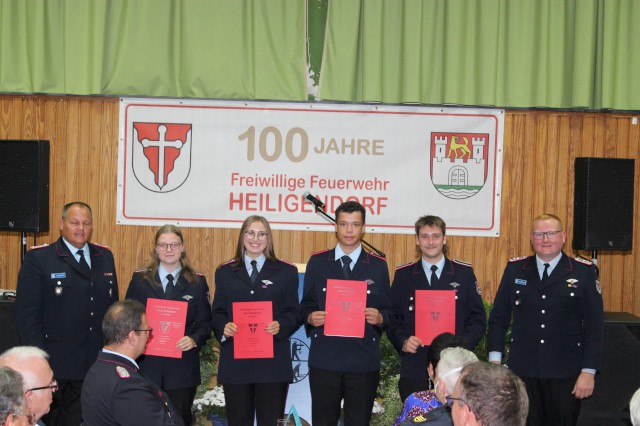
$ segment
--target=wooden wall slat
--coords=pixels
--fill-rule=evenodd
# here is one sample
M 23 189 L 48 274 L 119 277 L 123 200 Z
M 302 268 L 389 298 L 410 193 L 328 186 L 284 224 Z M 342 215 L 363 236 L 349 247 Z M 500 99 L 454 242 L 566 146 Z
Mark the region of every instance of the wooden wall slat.
M 472 262 L 485 299 L 492 302 L 507 259 L 532 253 L 528 237 L 532 218 L 543 212 L 554 212 L 563 220 L 567 234 L 566 253 L 576 255 L 571 246 L 572 237 L 574 161 L 577 156 L 623 158 L 640 158 L 640 126 L 632 124 L 632 114 L 617 114 L 519 110 L 506 112 L 501 199 L 501 235 L 497 238 L 447 236 L 449 256 Z M 37 236 L 35 244 L 49 243 L 57 239 L 60 211 L 66 202 L 79 199 L 88 202 L 94 209 L 93 241 L 110 246 L 115 254 L 121 296 L 125 294 L 133 270 L 144 266 L 149 257 L 156 227 L 116 225 L 117 168 L 119 100 L 112 98 L 1 95 L 0 100 L 0 139 L 48 139 L 51 143 L 50 192 L 50 231 Z M 640 287 L 637 283 L 640 272 L 640 257 L 631 252 L 601 252 L 598 256 L 606 310 L 640 313 Z M 195 268 L 204 273 L 213 288 L 215 266 L 233 256 L 240 229 L 183 228 L 188 253 Z M 306 263 L 310 253 L 335 246 L 334 232 L 277 231 L 273 233 L 277 256 L 294 263 Z M 411 235 L 367 234 L 366 240 L 386 253 L 392 278 L 395 267 L 416 259 L 415 237 Z M 20 260 L 20 237 L 18 233 L 0 232 L 0 243 L 5 249 L 0 259 L 0 288 L 15 289 Z M 640 212 L 638 205 L 640 198 L 640 164 L 637 164 L 635 180 L 635 218 Z M 633 245 L 640 250 L 640 239 L 636 223 Z M 34 245 L 34 238 L 29 236 L 28 245 Z M 409 224 L 418 218 L 407 218 Z M 424 214 L 439 214 L 436 210 Z

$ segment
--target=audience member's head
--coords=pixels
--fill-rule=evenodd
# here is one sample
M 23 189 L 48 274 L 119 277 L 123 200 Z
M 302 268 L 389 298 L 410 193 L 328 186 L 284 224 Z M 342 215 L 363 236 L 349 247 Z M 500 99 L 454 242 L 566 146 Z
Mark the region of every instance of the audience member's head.
M 135 359 L 144 353 L 148 340 L 152 333 L 152 329 L 149 328 L 145 313 L 145 307 L 140 302 L 133 300 L 124 300 L 112 304 L 107 311 L 103 320 L 102 324 L 105 347 L 109 349 L 126 355 Z
M 9 349 L 0 355 L 0 366 L 10 367 L 21 375 L 23 383 L 23 391 L 26 402 L 26 410 L 33 423 L 37 422 L 40 418 L 49 412 L 51 403 L 53 398 L 53 394 L 57 389 L 57 383 L 47 360 L 49 355 L 39 348 L 30 346 L 20 346 Z
M 431 380 L 434 380 L 435 372 L 437 366 L 440 360 L 442 350 L 454 347 L 465 347 L 465 340 L 461 337 L 448 332 L 445 332 L 435 337 L 429 347 L 427 361 L 427 371 Z
M 450 399 L 452 406 L 452 416 L 455 426 L 525 426 L 528 412 L 528 399 L 524 383 L 510 370 L 503 366 L 482 362 L 477 362 L 464 367 Z
M 22 377 L 19 373 L 7 366 L 0 366 L 0 425 L 7 426 L 17 426 L 28 425 L 25 413 L 25 403 Z
M 630 403 L 630 413 L 631 421 L 633 426 L 640 426 L 640 389 L 638 389 L 631 398 Z
M 451 348 L 447 348 L 441 351 L 441 356 L 436 368 L 436 384 L 435 386 L 436 396 L 441 403 L 446 403 L 446 396 L 452 393 L 461 371 L 465 366 L 478 361 L 477 356 L 472 352 L 461 347 L 455 347 Z

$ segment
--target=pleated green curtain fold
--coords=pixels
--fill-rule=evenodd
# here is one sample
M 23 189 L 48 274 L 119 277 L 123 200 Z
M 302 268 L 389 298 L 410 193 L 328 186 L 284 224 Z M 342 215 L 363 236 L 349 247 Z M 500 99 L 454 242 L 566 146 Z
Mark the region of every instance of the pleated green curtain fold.
M 10 92 L 183 97 L 306 100 L 306 6 L 304 2 L 285 0 L 187 0 L 0 0 L 0 92 Z
M 329 0 L 324 50 L 318 97 L 325 100 L 365 102 L 476 105 L 481 106 L 640 110 L 640 85 L 633 79 L 640 67 L 640 49 L 634 48 L 640 40 L 640 31 L 632 23 L 640 21 L 640 2 L 634 0 Z

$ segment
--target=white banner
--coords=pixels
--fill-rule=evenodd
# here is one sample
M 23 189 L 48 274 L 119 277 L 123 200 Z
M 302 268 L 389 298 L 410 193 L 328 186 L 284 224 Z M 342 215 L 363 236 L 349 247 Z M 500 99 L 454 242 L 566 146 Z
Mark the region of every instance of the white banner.
M 117 222 L 121 224 L 158 225 L 170 222 L 184 226 L 237 228 L 249 214 L 259 214 L 266 217 L 274 229 L 333 230 L 333 223 L 315 212 L 314 206 L 303 199 L 306 190 L 326 204 L 326 210 L 331 216 L 339 204 L 347 200 L 357 200 L 367 208 L 367 232 L 412 234 L 417 217 L 427 214 L 438 215 L 446 221 L 448 235 L 499 236 L 504 111 L 492 109 L 431 108 L 410 106 L 142 99 L 122 98 L 120 111 Z

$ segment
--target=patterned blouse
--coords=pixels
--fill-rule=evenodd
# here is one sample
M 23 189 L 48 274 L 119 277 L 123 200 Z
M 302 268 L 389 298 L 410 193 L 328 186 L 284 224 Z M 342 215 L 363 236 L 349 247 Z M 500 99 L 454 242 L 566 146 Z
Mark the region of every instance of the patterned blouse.
M 397 419 L 394 425 L 395 426 L 399 425 L 404 420 L 415 417 L 419 415 L 427 413 L 433 409 L 442 405 L 437 399 L 434 391 L 419 391 L 411 394 L 405 401 L 402 413 Z

